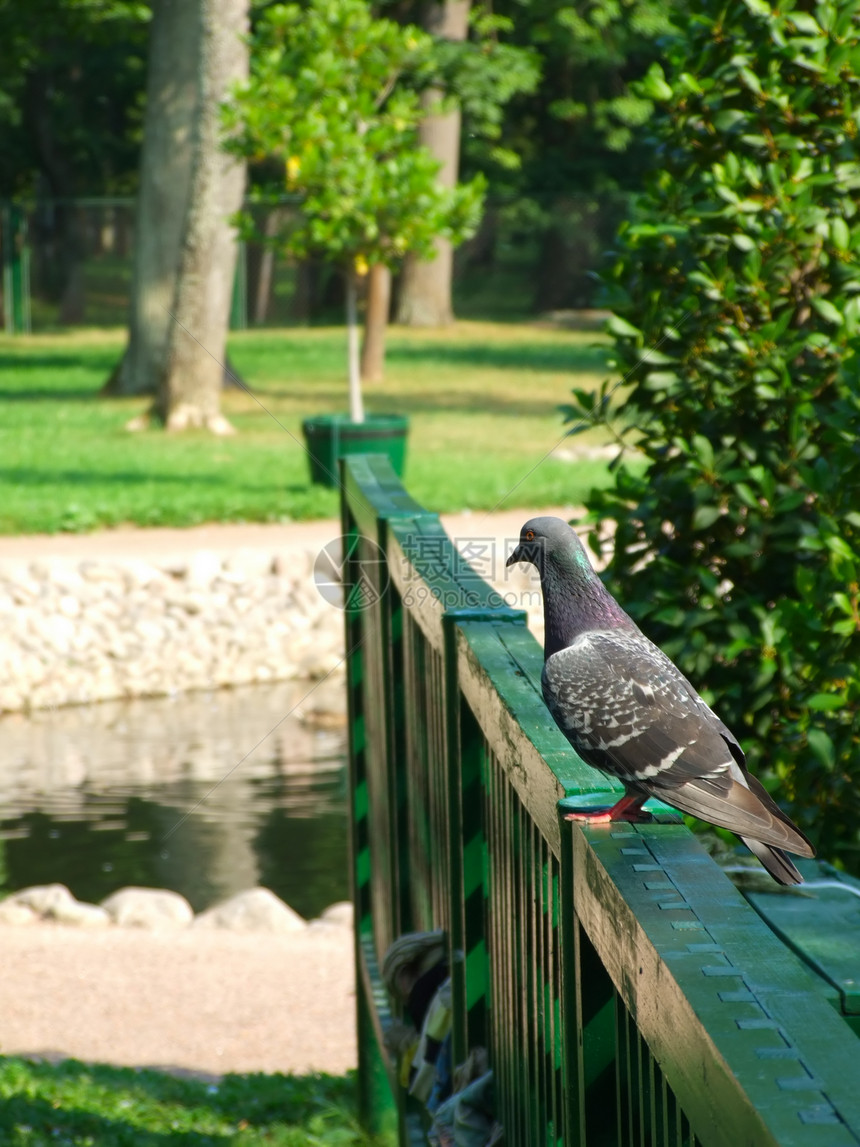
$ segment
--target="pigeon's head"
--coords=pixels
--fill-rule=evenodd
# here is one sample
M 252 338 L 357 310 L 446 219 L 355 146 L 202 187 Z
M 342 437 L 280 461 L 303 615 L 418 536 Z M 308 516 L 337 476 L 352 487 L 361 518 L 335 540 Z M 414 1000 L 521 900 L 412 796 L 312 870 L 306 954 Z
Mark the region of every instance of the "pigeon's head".
M 548 516 L 529 519 L 522 528 L 519 543 L 506 562 L 507 567 L 518 562 L 527 562 L 535 565 L 542 577 L 551 565 L 570 577 L 593 577 L 593 571 L 586 553 L 575 531 L 562 519 Z

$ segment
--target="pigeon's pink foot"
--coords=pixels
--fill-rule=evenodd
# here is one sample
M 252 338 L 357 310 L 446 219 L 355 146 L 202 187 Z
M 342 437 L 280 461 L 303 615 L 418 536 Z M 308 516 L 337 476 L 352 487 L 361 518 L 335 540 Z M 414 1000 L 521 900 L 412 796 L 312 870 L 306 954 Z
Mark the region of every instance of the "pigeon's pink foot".
M 608 823 L 614 821 L 626 821 L 632 823 L 648 822 L 652 819 L 652 815 L 642 810 L 642 805 L 647 797 L 633 797 L 625 795 L 614 806 L 607 808 L 584 808 L 580 810 L 573 810 L 565 814 L 565 819 L 588 824 L 595 824 Z
M 585 824 L 592 824 L 607 823 L 612 820 L 612 808 L 593 808 L 589 809 L 576 810 L 565 813 L 564 819 L 574 821 Z

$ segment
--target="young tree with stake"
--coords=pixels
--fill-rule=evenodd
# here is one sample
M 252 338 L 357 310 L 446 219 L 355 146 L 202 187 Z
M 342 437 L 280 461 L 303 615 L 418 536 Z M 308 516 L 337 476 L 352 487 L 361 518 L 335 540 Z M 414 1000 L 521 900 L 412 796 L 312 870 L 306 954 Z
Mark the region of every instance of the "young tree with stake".
M 251 79 L 237 87 L 225 113 L 231 150 L 253 160 L 278 158 L 285 176 L 280 190 L 293 195 L 296 207 L 278 234 L 265 240 L 296 256 L 319 255 L 340 265 L 345 273 L 351 420 L 364 421 L 360 381 L 357 312 L 357 279 L 375 264 L 395 265 L 410 251 L 429 258 L 439 235 L 459 243 L 476 229 L 482 205 L 483 179 L 446 190 L 437 183 L 438 163 L 417 141 L 418 126 L 424 112 L 417 91 L 402 82 L 425 65 L 430 49 L 429 39 L 420 29 L 373 17 L 366 0 L 313 0 L 309 5 L 277 5 L 266 10 L 253 36 Z

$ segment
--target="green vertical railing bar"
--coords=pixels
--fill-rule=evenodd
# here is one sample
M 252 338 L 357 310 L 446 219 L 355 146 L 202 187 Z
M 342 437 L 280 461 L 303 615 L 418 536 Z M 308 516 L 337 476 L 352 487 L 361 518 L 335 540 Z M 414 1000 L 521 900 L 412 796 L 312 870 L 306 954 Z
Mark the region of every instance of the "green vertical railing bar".
M 356 853 L 355 866 L 356 877 L 359 889 L 359 895 L 369 884 L 371 873 L 370 851 L 366 848 L 362 848 Z
M 382 549 L 378 600 L 364 610 L 346 610 L 349 700 L 352 870 L 356 913 L 356 952 L 361 1109 L 368 1128 L 379 1131 L 396 1111 L 396 1139 L 402 1145 L 424 1143 L 428 1117 L 406 1102 L 383 1041 L 393 1015 L 379 976 L 379 962 L 390 939 L 410 928 L 445 928 L 452 964 L 455 1062 L 479 1045 L 487 1049 L 495 1078 L 496 1112 L 511 1147 L 860 1147 L 860 1074 L 856 1034 L 813 985 L 807 970 L 755 913 L 677 819 L 659 814 L 658 824 L 578 827 L 563 819 L 566 800 L 618 791 L 577 758 L 550 719 L 540 694 L 541 653 L 523 618 L 463 565 L 437 520 L 409 498 L 385 459 L 364 456 L 343 460 L 343 530 L 367 558 L 372 543 Z M 346 564 L 346 592 L 358 581 L 360 558 Z
M 357 993 L 358 1006 L 357 1027 L 359 1054 L 359 1115 L 364 1127 L 373 1135 L 391 1134 L 398 1121 L 397 1108 L 393 1098 L 388 1077 L 386 1062 L 375 1034 L 370 1003 L 365 992 L 361 991 Z
M 481 939 L 473 944 L 465 957 L 466 973 L 466 1009 L 470 1014 L 478 1007 L 485 1008 L 487 1001 L 487 954 L 484 941 Z M 476 1042 L 479 1035 L 479 1027 L 473 1018 L 472 1026 L 478 1029 L 475 1033 Z

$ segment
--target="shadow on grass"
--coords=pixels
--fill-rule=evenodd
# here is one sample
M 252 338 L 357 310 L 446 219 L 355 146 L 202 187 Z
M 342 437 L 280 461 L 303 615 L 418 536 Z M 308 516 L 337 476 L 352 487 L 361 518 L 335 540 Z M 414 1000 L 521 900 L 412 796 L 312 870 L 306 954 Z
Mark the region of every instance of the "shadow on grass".
M 453 365 L 499 369 L 569 372 L 593 371 L 605 369 L 608 348 L 600 345 L 530 344 L 525 339 L 522 343 L 448 344 L 404 344 L 392 343 L 386 353 L 389 363 L 421 361 L 425 363 L 439 362 L 448 366 Z
M 97 389 L 72 388 L 68 389 L 41 387 L 37 388 L 7 387 L 0 385 L 0 401 L 8 403 L 63 402 L 84 402 L 96 400 L 100 397 Z
M 114 367 L 120 358 L 115 347 L 105 348 L 87 345 L 82 347 L 80 354 L 65 349 L 53 351 L 49 349 L 35 350 L 30 347 L 15 351 L 0 352 L 0 369 L 32 372 L 50 370 L 86 369 L 95 371 Z
M 47 352 L 0 353 L 0 400 L 7 402 L 53 401 L 90 401 L 98 398 L 100 390 L 117 360 L 116 352 L 104 353 L 94 352 L 88 348 L 85 354 L 80 356 L 64 352 L 54 354 Z M 94 377 L 90 386 L 81 384 L 80 378 L 82 371 Z M 63 373 L 73 371 L 77 376 L 73 382 L 64 384 Z
M 237 483 L 233 474 L 222 475 L 211 468 L 194 473 L 160 473 L 153 471 L 130 473 L 105 469 L 94 471 L 62 470 L 40 470 L 34 467 L 0 467 L 0 484 L 23 489 L 63 488 L 63 496 L 73 496 L 76 490 L 85 496 L 88 491 L 95 490 L 110 498 L 112 488 L 142 488 L 155 485 L 168 493 L 174 490 L 186 491 L 193 485 L 205 485 L 208 490 L 232 491 Z M 311 484 L 296 484 L 288 488 L 276 475 L 264 480 L 254 480 L 242 475 L 242 495 L 264 495 L 288 491 L 296 494 L 309 491 Z M 217 517 L 218 507 L 212 507 Z
M 198 473 L 161 474 L 151 471 L 131 473 L 106 469 L 87 471 L 38 469 L 34 467 L 0 467 L 0 482 L 23 487 L 36 487 L 64 485 L 83 488 L 113 483 L 131 486 L 145 486 L 150 484 L 187 486 L 191 483 L 205 482 L 207 486 L 233 486 L 234 482 L 210 470 Z M 275 488 L 271 482 L 265 485 L 246 487 L 251 489 L 264 490 Z
M 405 384 L 397 394 L 380 394 L 372 383 L 364 387 L 365 406 L 368 413 L 433 414 L 452 412 L 481 415 L 498 414 L 514 418 L 551 416 L 558 419 L 561 427 L 561 404 L 569 397 L 565 383 L 556 395 L 546 400 L 534 400 L 521 392 L 502 395 L 480 389 L 454 389 L 449 379 L 437 393 L 426 389 L 411 393 Z M 266 402 L 288 402 L 298 409 L 303 419 L 321 411 L 347 412 L 348 404 L 346 388 L 324 389 L 299 385 L 286 389 L 279 384 L 270 385 L 256 384 L 253 392 L 265 409 Z M 230 413 L 231 418 L 240 416 Z

